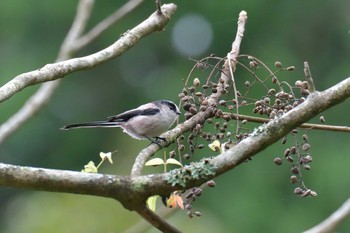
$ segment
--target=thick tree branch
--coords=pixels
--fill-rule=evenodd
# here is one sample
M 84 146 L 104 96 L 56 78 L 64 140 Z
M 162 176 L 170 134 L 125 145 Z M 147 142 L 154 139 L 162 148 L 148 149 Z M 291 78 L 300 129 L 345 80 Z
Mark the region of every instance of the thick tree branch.
M 136 210 L 142 206 L 144 202 L 148 197 L 156 194 L 165 195 L 175 190 L 184 188 L 177 185 L 173 186 L 165 181 L 170 174 L 168 173 L 163 174 L 131 177 L 95 174 L 47 169 L 25 167 L 2 164 L 0 164 L 0 185 L 49 191 L 73 193 L 93 195 L 113 198 L 118 200 L 128 209 Z M 215 176 L 221 175 L 262 150 L 287 134 L 292 130 L 311 118 L 331 107 L 338 104 L 350 97 L 350 78 L 347 79 L 328 89 L 322 92 L 314 92 L 301 104 L 292 110 L 280 117 L 259 128 L 248 137 L 229 150 L 219 156 L 212 158 L 209 162 L 215 165 Z M 198 186 L 209 179 L 207 176 L 196 180 L 187 180 L 186 187 Z
M 263 125 L 256 129 L 251 135 L 251 136 L 243 140 L 232 148 L 221 155 L 214 158 L 212 162 L 217 166 L 217 175 L 221 174 L 231 169 L 237 165 L 243 162 L 250 157 L 256 154 L 286 135 L 293 129 L 299 127 L 304 122 L 306 122 L 320 113 L 331 107 L 336 105 L 350 97 L 350 76 L 349 78 L 324 91 L 320 92 L 315 91 L 309 95 L 306 101 L 282 116 L 271 121 L 265 125 Z
M 132 179 L 127 176 L 106 175 L 80 172 L 37 168 L 9 165 L 0 163 L 0 185 L 54 192 L 61 192 L 77 194 L 82 194 L 112 198 L 117 200 L 123 204 L 126 209 L 135 210 L 142 207 L 147 199 L 148 196 L 155 194 L 154 184 L 156 183 L 161 184 L 161 177 L 156 178 L 151 176 L 136 177 Z
M 177 184 L 170 184 L 167 180 L 175 174 L 174 171 L 184 172 L 191 171 L 193 165 L 189 165 L 184 168 L 174 170 L 168 173 L 154 175 L 140 176 L 122 176 L 95 174 L 47 169 L 25 167 L 2 164 L 0 162 L 0 185 L 15 187 L 49 191 L 92 195 L 113 198 L 119 201 L 126 208 L 130 210 L 135 210 L 143 217 L 153 225 L 159 229 L 172 229 L 173 227 L 168 224 L 157 215 L 144 208 L 144 204 L 148 197 L 156 194 L 161 195 L 166 195 L 176 190 L 198 186 L 213 177 L 211 176 L 201 176 L 195 179 L 190 177 L 186 178 L 184 186 Z M 249 137 L 244 139 L 228 151 L 206 162 L 213 165 L 214 178 L 234 168 L 248 158 L 255 155 L 287 134 L 292 130 L 311 118 L 323 111 L 341 102 L 350 97 L 350 78 L 347 79 L 332 87 L 322 92 L 314 92 L 300 105 L 280 117 L 273 120 L 267 124 L 259 127 Z M 171 232 L 178 232 L 175 228 Z
M 119 200 L 118 195 L 124 195 L 132 197 L 135 192 L 139 194 L 146 193 L 140 196 L 146 199 L 149 195 L 158 194 L 165 194 L 176 189 L 164 183 L 165 174 L 160 175 L 140 176 L 131 178 L 125 177 L 94 174 L 56 170 L 31 168 L 2 164 L 0 164 L 0 185 L 36 189 L 50 191 L 67 192 L 94 195 L 115 198 Z M 231 169 L 241 162 L 261 151 L 306 121 L 329 108 L 340 103 L 350 97 L 350 77 L 323 92 L 313 92 L 303 103 L 282 116 L 273 120 L 267 124 L 260 127 L 249 137 L 243 140 L 235 146 L 221 155 L 209 160 L 216 165 L 216 176 L 221 174 Z M 113 185 L 119 186 L 124 184 L 127 192 L 121 190 L 111 192 Z M 132 190 L 139 185 L 138 182 L 142 182 L 142 186 L 146 186 L 151 189 L 145 191 L 138 190 Z M 182 127 L 175 127 L 174 133 L 181 132 Z M 183 124 L 188 127 L 189 121 Z

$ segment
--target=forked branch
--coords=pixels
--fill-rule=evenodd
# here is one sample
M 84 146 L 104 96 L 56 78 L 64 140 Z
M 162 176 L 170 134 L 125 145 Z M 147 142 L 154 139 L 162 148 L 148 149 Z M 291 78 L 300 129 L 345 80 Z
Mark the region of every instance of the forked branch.
M 92 68 L 102 64 L 118 56 L 128 49 L 132 47 L 142 38 L 156 31 L 162 30 L 168 22 L 176 10 L 176 6 L 173 4 L 167 4 L 162 6 L 162 14 L 160 15 L 155 12 L 147 19 L 134 28 L 123 34 L 115 43 L 100 51 L 84 57 L 76 58 L 64 61 L 46 65 L 40 69 L 22 74 L 17 76 L 0 88 L 0 102 L 1 102 L 9 98 L 18 92 L 29 86 L 62 78 L 71 73 Z

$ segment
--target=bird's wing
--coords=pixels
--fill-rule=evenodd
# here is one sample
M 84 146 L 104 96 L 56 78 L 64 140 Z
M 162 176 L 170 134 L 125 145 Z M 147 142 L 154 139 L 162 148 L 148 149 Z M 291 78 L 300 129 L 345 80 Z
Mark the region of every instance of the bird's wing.
M 115 121 L 120 122 L 125 122 L 134 117 L 137 116 L 155 115 L 160 112 L 160 109 L 158 108 L 148 108 L 146 109 L 142 109 L 144 110 L 138 109 L 130 110 L 117 115 L 108 117 L 109 120 L 107 121 L 111 122 Z

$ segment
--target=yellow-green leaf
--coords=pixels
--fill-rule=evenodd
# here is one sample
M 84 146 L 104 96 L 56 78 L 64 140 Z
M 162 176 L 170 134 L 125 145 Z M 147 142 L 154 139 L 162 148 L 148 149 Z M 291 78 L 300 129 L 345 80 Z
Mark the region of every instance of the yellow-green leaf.
M 146 162 L 145 166 L 153 166 L 164 165 L 164 160 L 163 160 L 159 158 L 154 158 Z
M 84 165 L 84 170 L 83 168 L 82 172 L 91 173 L 97 173 L 98 171 L 98 170 L 93 161 L 91 161 L 86 165 Z
M 112 164 L 113 164 L 112 155 L 112 153 L 111 152 L 103 153 L 105 152 L 100 152 L 100 156 L 102 160 L 108 159 L 108 161 Z
M 175 159 L 171 158 L 170 158 L 166 160 L 166 164 L 171 164 L 178 165 L 182 167 L 183 166 L 180 162 Z
M 156 208 L 156 201 L 159 196 L 157 195 L 149 197 L 147 201 L 147 205 L 151 211 L 152 210 L 154 212 Z
M 220 141 L 216 140 L 214 141 L 210 144 L 208 145 L 210 149 L 216 152 L 218 152 L 222 153 L 221 149 L 221 145 Z

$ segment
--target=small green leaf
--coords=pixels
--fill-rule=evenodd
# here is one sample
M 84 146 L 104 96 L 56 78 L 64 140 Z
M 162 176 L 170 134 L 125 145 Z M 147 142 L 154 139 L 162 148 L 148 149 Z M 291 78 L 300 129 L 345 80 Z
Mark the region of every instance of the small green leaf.
M 164 160 L 163 160 L 159 158 L 154 158 L 146 162 L 145 166 L 155 166 L 164 165 Z
M 175 159 L 171 158 L 170 158 L 166 160 L 166 164 L 171 164 L 178 165 L 182 167 L 183 166 L 180 162 Z
M 159 196 L 157 195 L 149 197 L 147 201 L 147 205 L 151 211 L 152 209 L 153 213 L 156 209 L 156 201 Z

